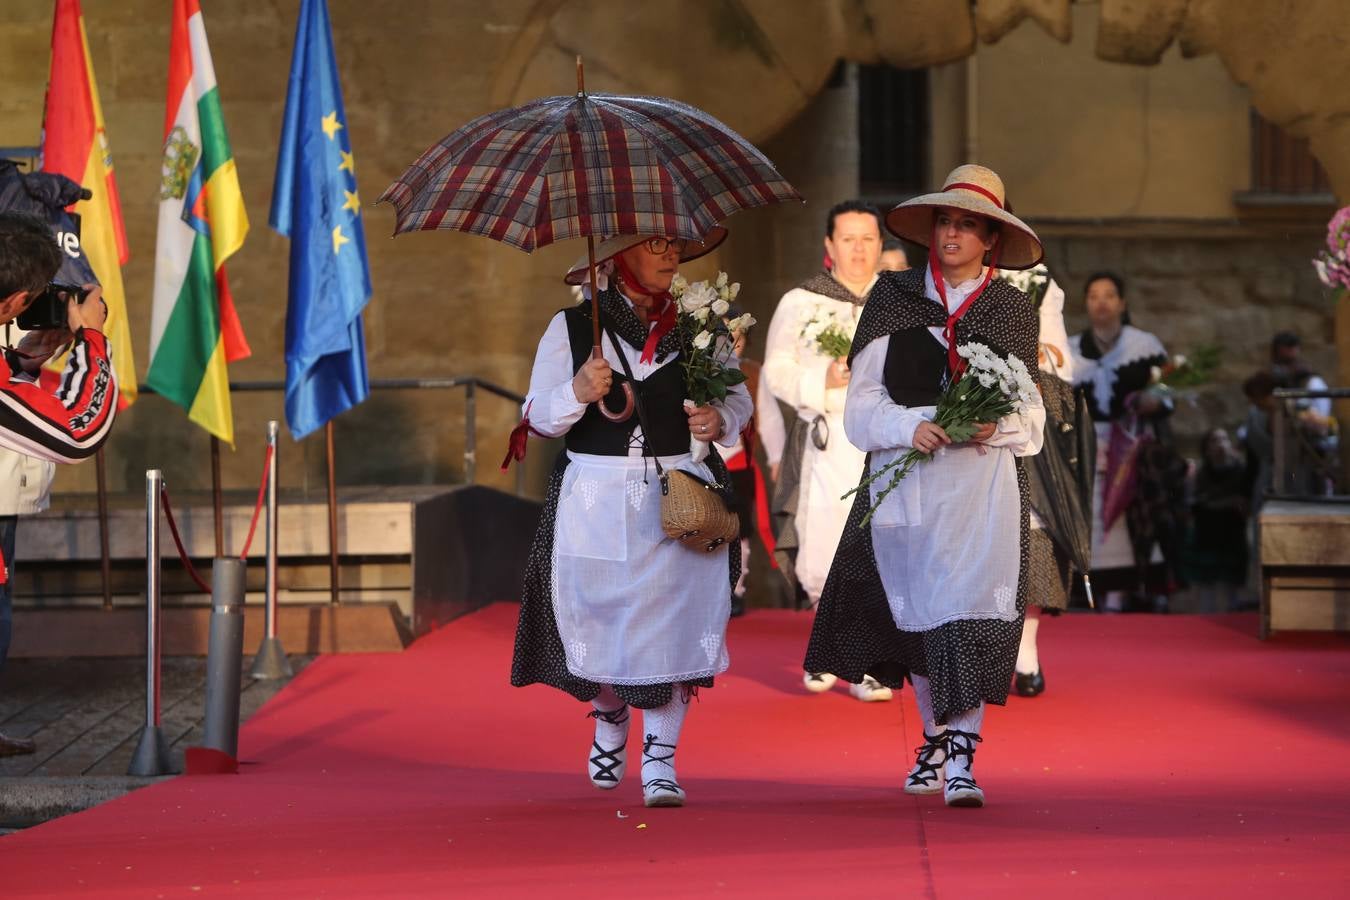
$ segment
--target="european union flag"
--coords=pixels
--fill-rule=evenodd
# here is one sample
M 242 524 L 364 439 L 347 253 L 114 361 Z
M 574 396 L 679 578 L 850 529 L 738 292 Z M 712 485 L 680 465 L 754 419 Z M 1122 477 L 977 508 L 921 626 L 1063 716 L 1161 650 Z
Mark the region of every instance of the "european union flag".
M 369 392 L 361 314 L 372 293 L 355 174 L 325 0 L 303 0 L 298 21 L 269 224 L 291 240 L 289 291 L 285 346 L 287 372 L 285 407 L 289 428 L 298 440 L 366 398 Z

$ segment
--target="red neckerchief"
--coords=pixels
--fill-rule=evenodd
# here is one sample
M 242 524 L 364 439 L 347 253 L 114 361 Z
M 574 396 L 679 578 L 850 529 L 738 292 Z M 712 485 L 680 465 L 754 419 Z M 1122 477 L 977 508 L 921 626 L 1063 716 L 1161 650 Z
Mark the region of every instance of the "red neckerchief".
M 656 316 L 656 327 L 649 332 L 640 357 L 640 363 L 653 363 L 656 348 L 661 339 L 676 326 L 676 312 L 672 295 L 668 290 L 649 295 L 653 298 L 653 310 L 659 303 L 660 309 Z M 620 254 L 614 258 L 618 273 L 632 290 L 638 290 L 641 283 L 633 274 Z M 650 328 L 651 316 L 649 311 L 648 324 Z
M 943 310 L 947 317 L 943 332 L 947 345 L 949 371 L 954 375 L 959 375 L 963 371 L 962 360 L 958 355 L 955 328 L 957 323 L 989 285 L 996 267 L 1000 248 L 997 242 L 991 254 L 990 264 L 979 287 L 968 296 L 955 311 L 949 311 L 945 287 L 945 281 L 938 263 L 936 252 L 930 254 L 929 262 L 931 275 L 937 291 L 942 301 Z M 936 247 L 937 237 L 937 228 L 935 224 L 933 234 L 933 246 Z

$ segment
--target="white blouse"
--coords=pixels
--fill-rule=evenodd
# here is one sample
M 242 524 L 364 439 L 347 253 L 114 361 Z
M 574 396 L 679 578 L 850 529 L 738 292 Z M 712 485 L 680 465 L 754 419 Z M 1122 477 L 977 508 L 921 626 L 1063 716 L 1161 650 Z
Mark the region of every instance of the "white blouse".
M 588 404 L 577 401 L 572 382 L 575 371 L 567 325 L 563 313 L 559 312 L 552 319 L 539 345 L 522 414 L 528 416 L 533 430 L 547 437 L 560 437 L 582 417 Z M 722 418 L 722 433 L 715 443 L 732 448 L 753 413 L 753 403 L 744 384 L 731 387 L 725 401 L 716 401 L 712 404 Z M 617 342 L 636 379 L 644 380 L 665 365 L 676 364 L 674 355 L 662 363 L 640 361 L 641 352 L 620 338 Z M 625 371 L 608 334 L 602 334 L 602 354 L 617 373 Z M 637 427 L 628 456 L 641 456 L 641 428 Z M 739 369 L 739 360 L 733 356 L 730 363 Z

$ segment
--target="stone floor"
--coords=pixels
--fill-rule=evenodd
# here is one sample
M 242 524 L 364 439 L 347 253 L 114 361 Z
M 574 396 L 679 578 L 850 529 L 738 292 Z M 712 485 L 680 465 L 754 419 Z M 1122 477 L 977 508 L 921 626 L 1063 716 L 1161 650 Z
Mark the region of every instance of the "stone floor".
M 10 659 L 0 680 L 0 733 L 36 740 L 36 754 L 0 758 L 0 833 L 88 807 L 157 780 L 127 776 L 128 764 L 145 725 L 145 660 L 132 658 L 75 659 Z M 206 659 L 198 657 L 164 658 L 161 667 L 161 729 L 170 748 L 175 771 L 181 771 L 184 748 L 201 742 L 205 692 Z M 247 675 L 252 658 L 244 658 L 241 683 L 241 721 L 246 720 L 283 687 L 286 680 L 256 681 Z M 298 673 L 311 658 L 291 657 L 291 665 Z

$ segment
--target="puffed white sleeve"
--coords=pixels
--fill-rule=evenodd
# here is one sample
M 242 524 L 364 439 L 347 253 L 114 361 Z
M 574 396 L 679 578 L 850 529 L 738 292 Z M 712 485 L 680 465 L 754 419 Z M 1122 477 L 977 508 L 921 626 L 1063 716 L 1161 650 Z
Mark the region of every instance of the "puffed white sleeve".
M 991 447 L 1010 449 L 1015 456 L 1033 456 L 1040 452 L 1043 444 L 1046 413 L 1040 392 L 1033 392 L 1033 399 L 1022 412 L 1015 412 L 999 420 L 994 434 L 984 443 Z
M 572 354 L 565 317 L 561 312 L 553 317 L 539 344 L 532 371 L 529 390 L 521 414 L 529 418 L 531 427 L 536 432 L 547 437 L 557 437 L 564 433 L 583 416 L 587 405 L 578 401 L 572 383 L 574 374 Z
M 775 396 L 794 408 L 808 410 L 817 414 L 825 414 L 831 398 L 825 385 L 831 360 L 820 354 L 802 353 L 800 333 L 807 300 L 807 292 L 794 289 L 783 296 L 772 317 L 766 339 L 766 355 L 762 375 Z
M 884 383 L 884 368 L 889 345 L 889 335 L 872 341 L 853 358 L 844 413 L 844 424 L 847 437 L 854 446 L 866 452 L 895 448 L 908 449 L 913 446 L 914 433 L 920 423 L 932 419 L 930 414 L 894 403 Z
M 721 446 L 729 448 L 733 446 L 740 440 L 741 432 L 746 428 L 754 414 L 754 403 L 744 382 L 729 388 L 725 399 L 711 404 L 718 411 L 723 423 L 722 435 L 715 442 Z M 729 362 L 730 366 L 739 369 L 739 359 L 733 356 Z
M 1066 382 L 1073 383 L 1074 373 L 1074 356 L 1071 350 L 1063 315 L 1065 295 L 1063 290 L 1052 278 L 1048 284 L 1039 312 L 1040 328 L 1040 343 L 1057 349 L 1063 362 L 1059 365 L 1052 359 L 1040 367 L 1044 371 L 1051 372 Z

